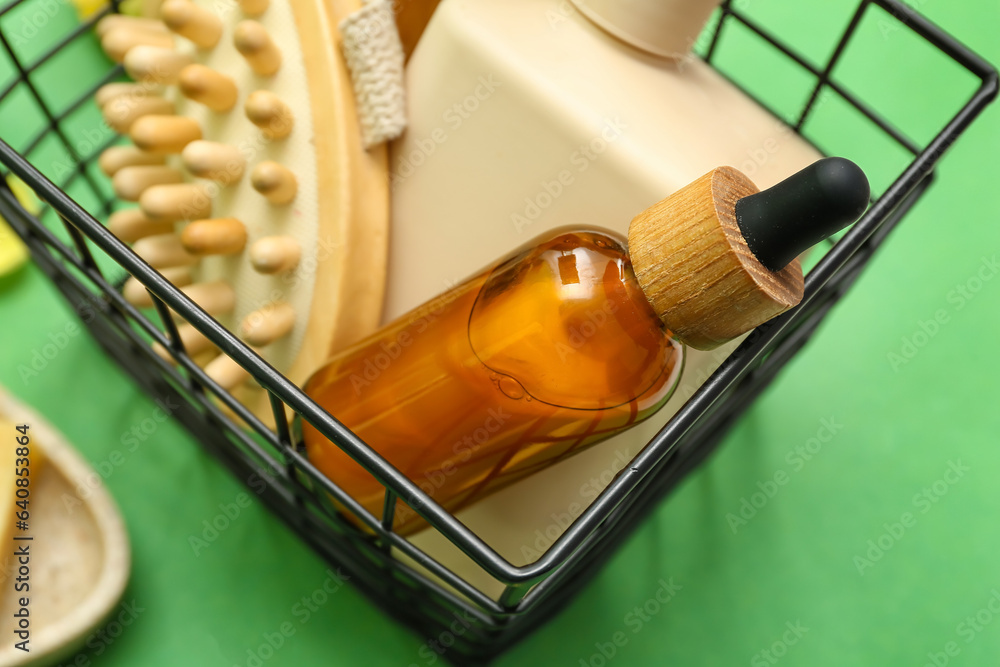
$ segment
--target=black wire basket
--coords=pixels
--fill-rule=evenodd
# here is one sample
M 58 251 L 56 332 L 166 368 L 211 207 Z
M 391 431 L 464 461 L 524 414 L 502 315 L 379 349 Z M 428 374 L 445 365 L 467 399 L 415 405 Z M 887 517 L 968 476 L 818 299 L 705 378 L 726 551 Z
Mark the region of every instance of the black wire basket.
M 783 119 L 801 134 L 822 95 L 833 95 L 905 154 L 905 166 L 888 176 L 865 216 L 833 244 L 807 275 L 804 298 L 800 306 L 754 330 L 630 463 L 628 475 L 619 475 L 536 561 L 526 566 L 512 565 L 287 380 L 113 236 L 101 222 L 118 204 L 93 168 L 99 153 L 119 140 L 112 134 L 74 145 L 64 126 L 102 84 L 122 77 L 121 67 L 112 67 L 77 97 L 59 108 L 46 98 L 39 77 L 46 63 L 89 36 L 90 27 L 105 13 L 118 10 L 118 2 L 77 26 L 28 61 L 19 52 L 2 17 L 36 0 L 14 0 L 0 8 L 0 42 L 17 72 L 0 91 L 0 104 L 13 95 L 28 95 L 43 115 L 37 134 L 17 140 L 18 150 L 0 141 L 0 159 L 6 170 L 26 183 L 44 204 L 38 216 L 27 212 L 8 186 L 0 187 L 0 212 L 28 245 L 38 266 L 49 276 L 106 351 L 149 395 L 181 405 L 173 415 L 244 483 L 253 483 L 268 506 L 329 562 L 341 568 L 371 600 L 428 639 L 455 664 L 485 664 L 553 616 L 595 574 L 658 501 L 709 454 L 732 423 L 802 347 L 839 298 L 847 291 L 884 239 L 930 185 L 938 158 L 997 94 L 997 74 L 991 66 L 900 1 L 861 0 L 827 60 L 819 67 L 726 0 L 712 23 L 700 54 L 713 65 L 731 30 L 756 36 L 770 53 L 809 79 L 808 101 Z M 976 80 L 971 97 L 954 100 L 957 111 L 929 141 L 919 144 L 832 76 L 868 12 L 882 12 Z M 371 472 L 386 487 L 384 516 L 372 516 L 310 465 L 287 426 L 292 415 L 299 414 Z M 176 311 L 246 370 L 269 392 L 277 430 L 271 430 L 207 376 L 185 352 L 169 309 Z M 396 498 L 402 499 L 504 589 L 497 601 L 391 530 Z M 70 167 L 55 184 L 32 163 L 38 147 L 53 139 L 70 157 Z M 150 290 L 159 324 L 126 302 L 119 287 L 128 273 Z M 174 367 L 152 351 L 154 341 L 170 349 L 178 362 Z M 362 531 L 331 507 L 330 496 L 369 530 Z M 398 553 L 421 565 L 423 572 L 397 558 Z M 738 85 L 744 83 L 734 73 L 721 69 Z M 463 619 L 461 632 L 454 632 L 454 619 Z M 767 98 L 757 101 L 774 111 Z

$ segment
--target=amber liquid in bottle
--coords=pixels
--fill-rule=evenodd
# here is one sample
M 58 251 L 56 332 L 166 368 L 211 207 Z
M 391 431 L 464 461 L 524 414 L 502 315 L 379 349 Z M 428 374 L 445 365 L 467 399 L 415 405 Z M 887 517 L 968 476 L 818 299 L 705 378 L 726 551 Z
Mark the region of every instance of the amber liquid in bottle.
M 683 346 L 671 337 L 636 282 L 623 237 L 610 231 L 556 229 L 522 247 L 504 260 L 391 323 L 372 336 L 337 355 L 304 386 L 309 395 L 452 513 L 495 491 L 648 418 L 666 402 L 675 387 L 683 362 Z M 315 466 L 376 516 L 381 516 L 385 487 L 306 422 L 301 423 L 308 456 Z M 427 525 L 410 507 L 397 500 L 394 528 L 405 534 Z

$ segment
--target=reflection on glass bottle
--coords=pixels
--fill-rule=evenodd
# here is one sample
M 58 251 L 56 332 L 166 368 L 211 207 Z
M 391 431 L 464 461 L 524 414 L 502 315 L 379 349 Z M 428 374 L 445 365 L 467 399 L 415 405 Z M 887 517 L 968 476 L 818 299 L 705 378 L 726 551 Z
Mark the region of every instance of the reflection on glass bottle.
M 607 231 L 561 229 L 534 240 L 497 265 L 397 320 L 374 336 L 338 355 L 306 384 L 305 391 L 444 506 L 452 511 L 649 417 L 668 400 L 682 367 L 683 347 L 670 336 L 636 282 L 623 237 Z M 316 467 L 377 516 L 381 510 L 385 490 L 374 478 L 307 424 L 302 424 L 308 455 Z M 396 509 L 396 528 L 404 533 L 423 524 L 415 512 L 401 502 Z

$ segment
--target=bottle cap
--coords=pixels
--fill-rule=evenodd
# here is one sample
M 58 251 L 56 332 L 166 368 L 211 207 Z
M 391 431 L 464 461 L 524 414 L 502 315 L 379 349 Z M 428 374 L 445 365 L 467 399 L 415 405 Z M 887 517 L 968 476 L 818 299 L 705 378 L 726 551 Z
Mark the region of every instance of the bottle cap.
M 617 38 L 637 48 L 657 56 L 674 59 L 684 58 L 688 54 L 712 13 L 719 4 L 721 0 L 572 0 L 579 11 L 594 23 Z
M 669 330 L 684 343 L 696 349 L 709 350 L 735 338 L 798 304 L 803 296 L 803 275 L 797 255 L 818 241 L 853 222 L 865 210 L 870 192 L 866 177 L 856 165 L 840 158 L 828 158 L 812 165 L 762 193 L 746 175 L 731 167 L 719 167 L 641 213 L 631 223 L 628 235 L 629 253 L 638 282 L 654 309 Z
M 820 160 L 780 183 L 760 193 L 738 200 L 735 210 L 738 226 L 751 251 L 762 264 L 772 270 L 780 270 L 801 252 L 855 221 L 867 208 L 870 190 L 866 176 L 856 164 L 844 158 L 833 157 Z

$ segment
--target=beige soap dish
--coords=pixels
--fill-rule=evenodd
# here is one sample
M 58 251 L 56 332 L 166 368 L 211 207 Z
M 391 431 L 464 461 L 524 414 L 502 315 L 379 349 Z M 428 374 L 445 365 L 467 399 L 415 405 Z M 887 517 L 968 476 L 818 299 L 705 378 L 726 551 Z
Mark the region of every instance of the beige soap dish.
M 120 512 L 99 476 L 62 435 L 37 413 L 0 387 L 0 424 L 7 423 L 12 432 L 0 433 L 0 456 L 11 458 L 0 466 L 9 473 L 14 464 L 17 432 L 10 425 L 27 424 L 31 456 L 28 531 L 15 530 L 13 517 L 0 517 L 0 532 L 6 544 L 0 545 L 0 579 L 0 616 L 4 640 L 0 646 L 0 666 L 51 665 L 96 642 L 109 643 L 110 635 L 95 634 L 116 608 L 127 584 L 131 562 L 128 538 Z M 21 596 L 28 598 L 28 653 L 14 647 L 20 640 L 15 633 Z M 15 592 L 20 565 L 13 556 L 16 546 L 28 545 L 28 591 Z M 18 537 L 28 537 L 32 540 L 15 540 L 10 533 L 13 529 Z

